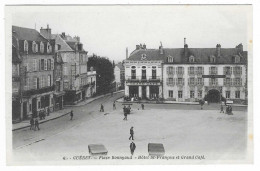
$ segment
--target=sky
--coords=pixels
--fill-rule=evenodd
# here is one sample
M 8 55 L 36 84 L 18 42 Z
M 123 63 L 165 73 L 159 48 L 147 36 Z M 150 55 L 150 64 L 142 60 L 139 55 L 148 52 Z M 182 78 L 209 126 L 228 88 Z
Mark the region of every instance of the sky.
M 35 28 L 39 31 L 41 27 L 46 28 L 48 23 L 51 29 L 53 34 L 64 32 L 72 36 L 79 36 L 83 44 L 84 48 L 90 55 L 94 53 L 100 56 L 106 57 L 117 62 L 124 60 L 126 57 L 126 47 L 130 54 L 135 48 L 137 44 L 146 44 L 147 48 L 158 49 L 161 41 L 164 48 L 182 48 L 184 44 L 184 37 L 186 38 L 186 42 L 190 48 L 213 48 L 220 43 L 222 48 L 233 48 L 241 42 L 244 46 L 244 50 L 248 49 L 250 40 L 252 40 L 252 6 L 248 5 L 137 5 L 106 5 L 108 6 L 95 5 L 90 6 L 10 6 L 6 7 L 6 11 L 11 17 L 10 25 L 14 25 L 22 27 Z

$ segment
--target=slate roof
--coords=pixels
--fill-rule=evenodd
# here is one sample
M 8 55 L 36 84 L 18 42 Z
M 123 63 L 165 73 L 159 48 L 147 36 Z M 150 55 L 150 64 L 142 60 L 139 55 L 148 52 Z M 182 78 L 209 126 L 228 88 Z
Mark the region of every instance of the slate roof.
M 149 61 L 162 61 L 167 62 L 167 57 L 174 57 L 174 63 L 178 63 L 180 64 L 185 63 L 189 63 L 187 58 L 191 55 L 195 57 L 195 64 L 205 64 L 209 63 L 209 57 L 211 56 L 215 56 L 217 61 L 216 64 L 220 64 L 233 63 L 233 59 L 234 57 L 239 55 L 237 49 L 235 48 L 221 48 L 220 51 L 220 57 L 217 57 L 217 52 L 216 48 L 188 48 L 188 51 L 186 57 L 184 54 L 184 48 L 163 48 L 163 54 L 160 54 L 160 50 L 158 49 L 144 49 L 136 50 L 132 52 L 127 60 L 134 61 L 141 61 L 142 55 L 142 54 L 146 54 L 146 60 Z M 248 52 L 244 51 L 241 55 L 241 63 L 246 63 L 247 59 L 247 53 Z
M 74 51 L 66 42 L 64 39 L 63 40 L 59 34 L 52 34 L 51 37 L 53 39 L 55 39 L 57 45 L 58 43 L 61 47 L 59 51 Z
M 49 41 L 43 37 L 37 30 L 28 28 L 20 27 L 16 26 L 12 26 L 12 34 L 17 38 L 20 40 L 37 41 L 42 41 L 44 42 Z
M 114 66 L 117 66 L 120 70 L 124 70 L 125 69 L 122 62 L 119 62 L 119 63 Z

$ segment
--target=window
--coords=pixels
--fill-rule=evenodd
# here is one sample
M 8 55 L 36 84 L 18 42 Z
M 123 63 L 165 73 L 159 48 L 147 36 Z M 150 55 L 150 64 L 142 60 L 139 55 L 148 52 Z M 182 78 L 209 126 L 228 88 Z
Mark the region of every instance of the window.
M 235 78 L 234 80 L 234 84 L 235 86 L 239 86 L 242 85 L 242 79 L 240 78 Z
M 173 98 L 173 91 L 171 90 L 169 90 L 168 93 L 169 98 Z
M 152 68 L 152 79 L 156 79 L 157 75 L 156 77 L 156 67 L 154 65 Z
M 28 43 L 26 39 L 24 42 L 24 52 L 27 52 L 28 54 Z
M 32 109 L 32 104 L 29 104 L 29 110 L 31 113 Z
M 39 110 L 41 108 L 41 104 L 39 100 L 38 102 L 38 108 Z
M 230 97 L 230 91 L 226 91 L 225 95 L 226 93 L 226 98 L 229 99 Z
M 168 61 L 169 63 L 173 63 L 173 57 L 168 57 Z
M 54 61 L 55 60 L 51 59 L 51 70 L 54 70 Z
M 47 59 L 47 70 L 51 70 L 51 59 Z
M 37 89 L 38 82 L 38 78 L 35 77 L 34 80 L 33 85 L 34 89 Z
M 171 78 L 168 78 L 167 86 L 168 85 L 174 85 L 174 81 L 173 80 L 175 79 Z
M 194 56 L 190 56 L 189 58 L 189 62 L 194 63 L 195 61 L 195 60 Z
M 203 85 L 204 83 L 203 82 L 203 78 L 197 78 L 197 85 Z
M 216 61 L 216 60 L 215 56 L 210 56 L 210 61 L 211 63 L 215 63 Z
M 209 70 L 209 74 L 212 75 L 217 75 L 217 67 L 210 67 Z
M 195 85 L 195 78 L 189 78 L 189 85 Z
M 40 69 L 43 70 L 44 70 L 44 59 L 41 59 L 40 66 L 41 66 Z
M 198 91 L 198 98 L 202 98 L 202 91 L 200 91 L 202 90 Z
M 43 53 L 44 53 L 44 43 L 42 42 L 40 42 L 40 52 Z
M 184 70 L 183 67 L 178 67 L 177 70 L 177 74 L 181 75 L 184 74 Z
M 178 78 L 177 81 L 178 86 L 179 85 L 183 85 L 183 78 Z
M 133 66 L 131 68 L 131 79 L 136 79 L 136 68 L 137 67 Z
M 242 73 L 242 68 L 243 67 L 237 66 L 233 68 L 234 74 L 237 75 L 241 75 Z
M 231 79 L 229 78 L 225 78 L 224 81 L 224 85 L 229 86 L 231 85 Z
M 146 79 L 146 67 L 144 65 L 142 68 L 142 79 Z
M 197 67 L 197 74 L 200 75 L 204 74 L 204 68 L 202 67 Z
M 51 53 L 52 51 L 52 47 L 48 41 L 47 46 L 47 53 Z
M 64 81 L 64 85 L 63 83 L 64 89 L 69 89 L 69 82 L 68 81 Z
M 51 86 L 52 82 L 51 77 L 51 75 L 48 75 L 48 84 L 46 85 Z
M 37 45 L 35 41 L 33 41 L 32 44 L 32 52 L 35 53 L 37 52 L 37 46 L 36 48 Z
M 178 91 L 178 98 L 182 98 L 182 91 Z
M 37 71 L 37 60 L 35 59 L 33 59 L 33 71 Z
M 240 91 L 235 91 L 235 98 L 240 98 Z
M 142 54 L 141 56 L 141 60 L 146 60 L 146 54 Z
M 44 59 L 44 70 L 47 70 L 47 59 Z
M 194 67 L 190 67 L 188 68 L 188 72 L 190 75 L 194 75 L 195 73 L 195 68 Z
M 30 88 L 30 78 L 26 78 L 25 83 L 25 87 L 24 88 L 25 90 L 29 90 Z
M 241 57 L 237 56 L 235 58 L 235 63 L 240 63 L 240 58 Z
M 194 98 L 194 91 L 190 91 L 190 98 Z
M 170 66 L 168 67 L 167 68 L 167 74 L 169 75 L 173 75 L 174 73 L 174 67 Z

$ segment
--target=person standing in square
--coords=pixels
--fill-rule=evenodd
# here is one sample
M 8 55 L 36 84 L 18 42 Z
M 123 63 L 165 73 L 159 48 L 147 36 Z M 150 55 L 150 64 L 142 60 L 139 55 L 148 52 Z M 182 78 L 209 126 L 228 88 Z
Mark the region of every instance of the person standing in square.
M 134 140 L 134 134 L 133 125 L 130 129 L 130 134 L 129 141 L 132 137 L 132 140 Z

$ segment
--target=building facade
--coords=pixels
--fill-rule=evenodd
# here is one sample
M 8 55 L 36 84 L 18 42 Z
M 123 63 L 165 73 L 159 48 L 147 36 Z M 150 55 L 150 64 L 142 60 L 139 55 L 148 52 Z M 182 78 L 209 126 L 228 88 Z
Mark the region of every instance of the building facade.
M 132 52 L 130 56 L 126 61 L 126 79 L 132 78 L 129 80 L 125 80 L 127 85 L 140 84 L 152 84 L 149 79 L 139 81 L 138 77 L 142 77 L 145 72 L 153 75 L 152 71 L 148 68 L 155 68 L 160 66 L 161 74 L 156 75 L 160 81 L 162 91 L 161 93 L 159 88 L 159 96 L 168 101 L 187 102 L 197 101 L 203 99 L 213 102 L 217 102 L 224 98 L 238 103 L 242 103 L 248 98 L 246 97 L 247 75 L 246 69 L 247 63 L 247 52 L 242 50 L 244 45 L 240 44 L 234 48 L 221 48 L 221 44 L 217 44 L 215 48 L 188 48 L 188 44 L 184 43 L 184 48 L 165 48 L 161 45 L 158 49 L 147 49 L 138 45 L 135 51 Z M 125 88 L 125 96 L 132 96 L 132 93 L 138 91 L 133 89 Z M 154 97 L 150 93 L 145 97 L 150 99 Z M 132 79 L 134 75 L 137 75 L 136 79 Z M 137 67 L 136 72 L 131 70 Z M 143 98 L 141 94 L 139 92 L 139 97 Z M 156 66 L 156 61 L 159 65 Z M 155 72 L 160 73 L 160 71 Z
M 124 88 L 125 80 L 125 72 L 124 63 L 120 62 L 119 63 L 115 65 L 114 70 L 114 74 L 116 86 L 116 91 L 120 90 L 118 89 L 122 89 Z
M 53 82 L 54 60 L 54 52 L 55 40 L 49 40 L 45 38 L 37 31 L 33 29 L 26 28 L 13 26 L 12 29 L 12 33 L 13 37 L 17 40 L 18 44 L 18 52 L 21 58 L 20 71 L 20 84 L 21 105 L 20 120 L 32 115 L 37 116 L 40 110 L 46 110 L 53 111 L 54 102 L 53 99 L 54 87 Z

